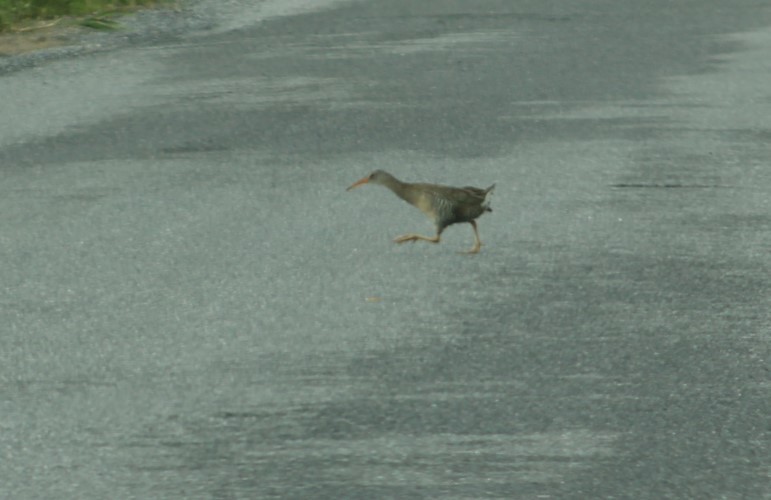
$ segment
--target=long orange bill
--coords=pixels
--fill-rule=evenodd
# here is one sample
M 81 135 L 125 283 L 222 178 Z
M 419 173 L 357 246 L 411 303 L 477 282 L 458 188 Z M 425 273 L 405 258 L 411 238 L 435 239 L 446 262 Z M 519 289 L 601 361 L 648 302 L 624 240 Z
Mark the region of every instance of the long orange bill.
M 364 184 L 368 183 L 369 179 L 369 177 L 365 177 L 357 181 L 347 188 L 346 190 L 349 191 L 355 188 Z

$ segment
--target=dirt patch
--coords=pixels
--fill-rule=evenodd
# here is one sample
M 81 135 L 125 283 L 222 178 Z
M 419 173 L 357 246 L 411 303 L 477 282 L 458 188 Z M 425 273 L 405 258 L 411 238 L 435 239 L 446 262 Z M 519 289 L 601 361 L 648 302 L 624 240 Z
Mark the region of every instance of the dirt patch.
M 42 49 L 74 44 L 78 42 L 85 34 L 104 31 L 120 30 L 124 28 L 122 21 L 129 15 L 142 11 L 171 11 L 179 14 L 182 10 L 179 0 L 158 0 L 152 3 L 127 7 L 101 14 L 94 14 L 87 16 L 63 16 L 55 19 L 39 20 L 27 20 L 14 25 L 10 30 L 0 33 L 0 57 L 17 55 Z
M 8 32 L 0 33 L 0 56 L 11 56 L 37 50 L 60 46 L 72 43 L 77 39 L 77 35 L 86 30 L 77 24 L 77 20 L 62 18 L 53 21 L 49 20 L 31 23 Z

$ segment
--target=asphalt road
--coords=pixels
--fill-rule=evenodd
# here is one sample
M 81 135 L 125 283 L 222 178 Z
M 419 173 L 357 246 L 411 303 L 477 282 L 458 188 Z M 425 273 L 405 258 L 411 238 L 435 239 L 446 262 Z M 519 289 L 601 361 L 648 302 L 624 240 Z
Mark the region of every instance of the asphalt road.
M 226 26 L 48 62 L 0 77 L 0 498 L 33 498 L 581 498 L 771 498 L 771 256 L 771 9 L 761 0 L 371 1 L 324 3 L 294 3 L 291 15 L 261 19 L 260 7 L 226 2 Z M 367 186 L 346 194 L 345 187 L 377 167 L 408 180 L 497 187 L 492 212 L 479 220 L 484 249 L 476 257 L 458 255 L 473 242 L 469 226 L 448 228 L 440 245 L 393 245 L 396 234 L 433 231 L 429 220 L 384 189 Z

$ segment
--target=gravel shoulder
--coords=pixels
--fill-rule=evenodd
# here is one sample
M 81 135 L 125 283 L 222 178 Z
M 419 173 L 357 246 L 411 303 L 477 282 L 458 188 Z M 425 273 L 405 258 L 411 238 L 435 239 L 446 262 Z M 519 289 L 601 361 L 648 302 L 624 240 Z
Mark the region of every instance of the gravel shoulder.
M 150 8 L 118 17 L 119 29 L 100 31 L 79 25 L 75 18 L 61 18 L 55 21 L 45 21 L 27 26 L 18 31 L 0 35 L 0 75 L 39 65 L 44 62 L 122 47 L 132 44 L 139 45 L 172 39 L 186 33 L 213 28 L 214 20 L 186 5 L 185 7 L 173 6 Z
M 118 18 L 120 29 L 100 31 L 80 26 L 72 19 L 63 19 L 58 22 L 47 21 L 25 27 L 22 31 L 0 35 L 0 75 L 39 65 L 44 62 L 129 46 L 140 46 L 173 41 L 184 37 L 230 31 L 247 27 L 269 18 L 321 10 L 346 1 L 340 0 L 311 1 L 307 0 L 263 0 L 256 2 L 237 0 L 188 0 L 169 5 L 144 9 Z
M 38 50 L 47 49 L 72 43 L 74 36 L 85 30 L 69 22 L 65 17 L 52 21 L 38 22 L 7 33 L 0 34 L 0 57 L 6 58 Z

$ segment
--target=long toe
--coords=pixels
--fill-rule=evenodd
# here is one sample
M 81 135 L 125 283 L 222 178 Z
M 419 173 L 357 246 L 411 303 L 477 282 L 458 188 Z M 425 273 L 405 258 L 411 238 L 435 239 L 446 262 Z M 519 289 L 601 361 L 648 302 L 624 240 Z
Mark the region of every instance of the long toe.
M 394 241 L 395 243 L 399 243 L 399 244 L 410 241 L 414 242 L 418 239 L 413 235 L 403 235 L 395 238 Z

